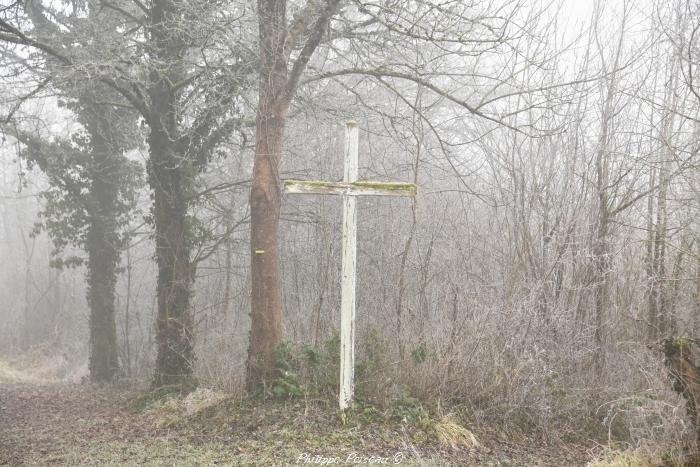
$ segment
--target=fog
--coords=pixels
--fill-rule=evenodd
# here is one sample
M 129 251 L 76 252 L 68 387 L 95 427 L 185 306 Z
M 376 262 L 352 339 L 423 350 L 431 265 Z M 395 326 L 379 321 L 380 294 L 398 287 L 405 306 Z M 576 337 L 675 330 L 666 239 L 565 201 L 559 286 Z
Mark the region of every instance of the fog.
M 346 197 L 357 200 L 357 252 L 354 333 L 355 404 L 366 404 L 387 415 L 410 402 L 439 421 L 448 415 L 487 440 L 490 426 L 553 443 L 606 446 L 578 464 L 623 451 L 642 455 L 639 466 L 669 452 L 690 463 L 700 435 L 696 410 L 700 395 L 695 347 L 700 327 L 700 199 L 697 5 L 688 1 L 529 2 L 345 1 L 142 2 L 89 0 L 81 2 L 15 2 L 0 9 L 0 129 L 3 135 L 0 151 L 0 364 L 60 384 L 84 388 L 173 389 L 183 397 L 195 390 L 232 398 L 336 403 L 340 357 L 352 334 L 341 325 L 343 240 L 348 233 Z M 358 196 L 367 185 L 342 184 L 351 121 L 358 123 L 359 180 L 399 183 L 417 196 Z M 292 196 L 283 180 L 301 181 L 318 193 L 337 191 L 341 196 Z M 435 454 L 434 462 L 467 462 Z

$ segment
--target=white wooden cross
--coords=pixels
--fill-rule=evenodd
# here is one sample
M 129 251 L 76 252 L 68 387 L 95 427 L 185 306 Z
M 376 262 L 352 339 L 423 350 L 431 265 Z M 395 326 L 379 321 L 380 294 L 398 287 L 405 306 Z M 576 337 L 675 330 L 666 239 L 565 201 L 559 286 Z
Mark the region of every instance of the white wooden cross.
M 347 409 L 354 397 L 354 348 L 355 314 L 356 264 L 356 196 L 368 195 L 383 196 L 416 196 L 417 186 L 412 183 L 366 181 L 358 181 L 358 125 L 354 120 L 346 123 L 344 177 L 342 182 L 333 182 L 313 180 L 283 180 L 285 193 L 303 194 L 341 195 L 343 199 L 342 272 L 341 313 L 340 383 L 339 405 L 341 410 Z

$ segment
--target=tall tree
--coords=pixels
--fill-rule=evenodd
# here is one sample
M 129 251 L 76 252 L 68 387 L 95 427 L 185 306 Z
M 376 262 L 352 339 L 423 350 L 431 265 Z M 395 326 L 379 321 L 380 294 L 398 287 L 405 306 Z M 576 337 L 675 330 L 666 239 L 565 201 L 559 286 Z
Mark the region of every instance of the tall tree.
M 621 78 L 620 73 L 623 57 L 623 50 L 629 12 L 629 8 L 626 3 L 623 7 L 623 15 L 616 47 L 613 51 L 611 63 L 607 63 L 604 51 L 600 47 L 600 39 L 596 37 L 602 64 L 607 77 L 601 87 L 602 95 L 600 129 L 593 163 L 595 174 L 594 180 L 596 197 L 595 224 L 592 240 L 592 245 L 594 285 L 593 292 L 595 320 L 594 337 L 596 348 L 596 365 L 599 370 L 604 363 L 604 346 L 606 338 L 608 314 L 609 274 L 611 265 L 610 260 L 610 230 L 615 214 L 624 209 L 614 205 L 614 189 L 620 181 L 614 179 L 610 168 L 614 134 L 613 125 L 616 112 L 616 99 Z M 601 3 L 596 5 L 593 33 L 597 35 L 602 11 Z
M 247 381 L 249 388 L 253 389 L 271 378 L 274 367 L 274 348 L 281 340 L 283 328 L 278 259 L 278 235 L 280 208 L 279 168 L 282 159 L 284 130 L 290 104 L 296 92 L 301 76 L 327 29 L 333 15 L 337 10 L 341 0 L 309 1 L 304 11 L 299 12 L 288 26 L 287 0 L 258 0 L 259 47 L 259 75 L 258 106 L 256 118 L 256 140 L 252 187 L 250 195 L 251 217 L 251 273 L 252 279 L 251 324 L 247 372 Z M 306 39 L 295 60 L 291 60 L 291 54 L 299 40 Z M 308 18 L 315 18 L 309 25 Z
M 121 252 L 128 238 L 128 230 L 135 203 L 135 192 L 140 184 L 140 164 L 125 158 L 124 151 L 129 143 L 119 129 L 120 112 L 95 104 L 94 97 L 86 93 L 72 105 L 86 130 L 86 134 L 75 133 L 70 140 L 49 140 L 26 133 L 12 132 L 26 146 L 22 153 L 31 165 L 36 165 L 47 175 L 50 187 L 43 195 L 45 206 L 37 227 L 48 231 L 54 241 L 55 267 L 83 263 L 83 257 L 63 257 L 64 247 L 71 245 L 80 248 L 87 253 L 87 274 L 90 334 L 90 376 L 93 381 L 112 381 L 117 375 L 119 366 L 116 327 L 115 289 Z
M 231 5 L 224 8 L 218 1 L 204 2 L 169 0 L 153 0 L 149 2 L 86 0 L 84 13 L 75 14 L 75 1 L 58 2 L 43 8 L 45 20 L 53 22 L 75 47 L 58 47 L 42 38 L 20 12 L 29 11 L 35 2 L 17 3 L 15 9 L 3 10 L 0 20 L 0 40 L 22 45 L 47 53 L 72 73 L 72 79 L 102 83 L 121 95 L 131 108 L 141 114 L 150 131 L 147 139 L 149 151 L 148 178 L 153 194 L 153 219 L 158 270 L 157 353 L 154 385 L 185 389 L 193 386 L 193 325 L 191 311 L 192 286 L 199 258 L 192 258 L 193 247 L 207 236 L 191 212 L 197 200 L 196 181 L 219 145 L 241 122 L 245 104 L 239 97 L 246 84 L 255 61 L 236 36 L 229 42 L 226 54 L 210 49 L 216 38 L 225 43 L 243 7 Z M 117 36 L 105 36 L 100 24 L 104 15 L 116 15 L 120 23 Z M 90 28 L 79 29 L 74 22 L 91 14 Z
M 70 78 L 71 72 L 62 67 L 63 63 L 51 54 L 41 49 L 40 55 L 26 65 L 40 78 L 40 89 L 47 86 L 58 92 L 83 128 L 66 139 L 51 140 L 17 126 L 5 125 L 5 129 L 25 145 L 22 154 L 31 165 L 38 166 L 48 177 L 50 188 L 42 194 L 46 203 L 37 228 L 47 230 L 55 244 L 53 266 L 61 267 L 67 263 L 61 255 L 67 245 L 75 246 L 86 252 L 90 340 L 90 378 L 95 381 L 109 381 L 114 379 L 119 369 L 116 326 L 115 291 L 118 265 L 134 203 L 134 194 L 139 184 L 140 165 L 125 158 L 125 151 L 137 145 L 139 140 L 134 113 L 125 108 L 118 95 L 104 84 L 93 80 L 73 82 Z M 66 50 L 73 47 L 68 37 L 45 17 L 42 5 L 37 2 L 28 2 L 25 8 L 34 25 L 35 34 L 44 42 L 59 45 Z M 72 17 L 66 17 L 78 31 L 88 26 L 93 12 L 89 12 L 84 18 L 76 19 L 80 9 L 78 5 Z M 101 18 L 105 34 L 114 34 L 117 26 L 112 15 Z M 84 258 L 72 258 L 67 264 L 81 263 Z
M 153 0 L 148 15 L 149 77 L 147 81 L 147 111 L 145 115 L 150 127 L 148 175 L 154 198 L 153 212 L 158 270 L 157 294 L 158 300 L 157 333 L 158 348 L 154 381 L 156 386 L 192 387 L 194 362 L 192 307 L 192 290 L 197 265 L 207 254 L 192 257 L 194 251 L 207 237 L 206 231 L 191 210 L 198 200 L 197 176 L 202 173 L 221 142 L 229 138 L 233 130 L 242 126 L 244 107 L 238 97 L 245 92 L 254 62 L 246 47 L 235 42 L 230 44 L 226 55 L 214 52 L 208 55 L 204 51 L 211 41 L 209 36 L 232 27 L 227 15 L 222 16 L 218 2 L 197 3 L 172 0 Z M 233 8 L 222 12 L 235 17 L 239 13 Z

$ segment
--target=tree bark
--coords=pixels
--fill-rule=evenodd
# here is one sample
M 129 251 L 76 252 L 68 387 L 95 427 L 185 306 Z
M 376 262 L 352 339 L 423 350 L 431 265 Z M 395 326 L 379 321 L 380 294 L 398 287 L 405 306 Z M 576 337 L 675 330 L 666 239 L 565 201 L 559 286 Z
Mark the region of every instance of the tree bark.
M 282 158 L 284 131 L 289 105 L 298 85 L 300 77 L 308 62 L 320 42 L 333 14 L 337 10 L 340 0 L 328 0 L 317 5 L 310 1 L 304 12 L 296 16 L 292 24 L 287 27 L 286 0 L 258 0 L 259 44 L 260 53 L 259 78 L 259 98 L 256 119 L 256 146 L 250 202 L 251 210 L 251 278 L 252 286 L 251 309 L 251 327 L 247 368 L 247 384 L 250 391 L 266 384 L 274 372 L 274 350 L 281 340 L 283 331 L 281 294 L 278 267 L 278 234 L 281 194 L 279 183 L 279 166 Z M 291 53 L 298 39 L 306 35 L 306 40 L 297 57 L 289 67 Z M 309 28 L 307 16 L 317 16 L 315 21 Z
M 187 204 L 183 194 L 183 180 L 180 171 L 168 165 L 172 160 L 172 149 L 162 131 L 152 129 L 150 139 L 150 170 L 149 177 L 155 200 L 154 210 L 155 224 L 156 258 L 158 267 L 157 294 L 158 309 L 156 324 L 157 355 L 154 385 L 158 387 L 167 386 L 179 386 L 184 390 L 193 384 L 193 344 L 192 319 L 190 303 L 193 277 L 190 261 L 190 248 L 186 232 Z
M 154 70 L 151 75 L 150 97 L 149 172 L 149 182 L 154 194 L 154 211 L 156 258 L 158 268 L 157 289 L 158 310 L 156 323 L 157 357 L 153 384 L 157 387 L 171 386 L 183 391 L 188 391 L 196 384 L 193 375 L 194 352 L 193 347 L 193 323 L 191 311 L 191 293 L 194 271 L 190 256 L 191 243 L 187 212 L 195 172 L 186 154 L 179 154 L 176 142 L 178 132 L 177 91 L 174 86 L 184 77 L 181 56 L 184 52 L 184 46 L 179 36 L 175 22 L 180 14 L 179 7 L 171 0 L 156 0 L 151 11 L 151 38 L 155 60 L 169 65 L 166 71 Z
M 251 271 L 252 275 L 251 326 L 248 362 L 248 384 L 251 389 L 269 380 L 274 369 L 274 349 L 280 342 L 283 331 L 281 294 L 278 273 L 278 234 L 280 203 L 280 195 L 277 180 L 277 167 L 282 147 L 282 123 L 274 116 L 259 115 L 254 170 L 254 179 L 250 197 L 251 211 Z
M 247 383 L 250 390 L 265 384 L 272 376 L 274 369 L 274 350 L 281 340 L 283 332 L 282 307 L 278 268 L 278 233 L 281 196 L 278 177 L 279 164 L 282 156 L 284 129 L 288 104 L 286 93 L 287 83 L 287 60 L 285 52 L 286 22 L 286 1 L 261 1 L 259 2 L 260 64 L 259 100 L 256 121 L 256 145 L 252 187 L 250 196 L 251 214 L 251 271 L 252 277 L 251 326 L 247 370 Z
M 659 177 L 659 192 L 657 196 L 657 215 L 653 237 L 653 247 L 651 269 L 652 273 L 650 287 L 648 310 L 650 323 L 649 332 L 649 340 L 655 340 L 666 335 L 667 326 L 666 293 L 665 289 L 666 273 L 666 237 L 667 223 L 666 216 L 667 178 L 665 167 L 661 166 Z
M 118 352 L 115 315 L 115 292 L 118 262 L 120 254 L 118 229 L 116 215 L 116 202 L 118 194 L 117 178 L 115 171 L 119 170 L 118 164 L 102 132 L 103 128 L 97 128 L 89 125 L 88 130 L 91 134 L 93 157 L 91 170 L 92 180 L 89 208 L 91 217 L 87 237 L 88 262 L 87 267 L 88 299 L 90 310 L 90 353 L 89 364 L 91 380 L 98 382 L 108 382 L 116 377 L 118 370 Z
M 608 274 L 610 266 L 608 238 L 611 213 L 609 205 L 608 180 L 608 159 L 610 131 L 610 126 L 613 113 L 613 100 L 615 85 L 615 76 L 608 85 L 606 101 L 605 102 L 601 135 L 595 161 L 596 179 L 597 210 L 596 229 L 593 241 L 593 252 L 595 280 L 594 295 L 595 320 L 594 337 L 596 347 L 595 364 L 598 371 L 602 371 L 605 357 L 604 347 L 606 338 L 607 305 L 608 297 Z

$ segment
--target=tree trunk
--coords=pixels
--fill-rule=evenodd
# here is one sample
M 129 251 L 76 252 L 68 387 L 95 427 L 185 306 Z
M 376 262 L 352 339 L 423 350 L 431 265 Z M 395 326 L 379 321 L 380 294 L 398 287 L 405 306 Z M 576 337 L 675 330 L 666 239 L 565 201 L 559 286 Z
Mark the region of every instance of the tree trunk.
M 118 371 L 118 352 L 115 315 L 115 290 L 117 273 L 116 269 L 119 261 L 119 240 L 117 231 L 116 204 L 119 188 L 116 183 L 115 171 L 120 168 L 100 130 L 90 126 L 93 156 L 92 183 L 90 198 L 90 222 L 87 237 L 88 261 L 87 269 L 88 301 L 90 308 L 90 355 L 89 364 L 91 380 L 99 382 L 113 381 Z
M 608 302 L 609 272 L 611 266 L 610 255 L 610 229 L 615 213 L 610 205 L 611 200 L 615 193 L 610 191 L 609 156 L 614 135 L 613 121 L 616 115 L 615 100 L 618 84 L 621 56 L 625 38 L 628 10 L 625 8 L 618 41 L 610 71 L 612 72 L 606 84 L 605 91 L 605 100 L 602 107 L 601 132 L 595 159 L 597 207 L 596 231 L 594 235 L 593 246 L 595 285 L 594 291 L 595 325 L 594 338 L 596 347 L 595 362 L 596 369 L 600 374 L 605 364 L 605 348 L 607 329 L 609 318 Z
M 155 58 L 160 62 L 170 64 L 166 71 L 154 70 L 151 75 L 150 97 L 149 172 L 149 182 L 154 194 L 154 210 L 156 257 L 158 267 L 157 296 L 158 307 L 156 324 L 157 356 L 153 385 L 157 387 L 171 386 L 183 391 L 191 390 L 195 384 L 193 373 L 194 354 L 193 347 L 193 322 L 190 305 L 194 270 L 190 257 L 191 242 L 187 212 L 195 173 L 187 154 L 178 153 L 176 141 L 178 133 L 177 90 L 175 86 L 184 76 L 182 57 L 185 47 L 179 34 L 176 22 L 181 12 L 178 5 L 171 0 L 158 0 L 153 3 L 151 14 L 151 39 Z
M 654 280 L 654 207 L 655 196 L 653 190 L 656 183 L 656 169 L 652 166 L 650 175 L 649 188 L 650 192 L 648 196 L 647 205 L 647 234 L 645 260 L 645 268 L 648 286 L 647 307 L 647 340 L 652 341 L 656 339 L 657 335 L 657 330 L 656 321 L 657 313 L 655 307 L 657 301 L 653 298 Z
M 298 84 L 300 76 L 321 40 L 331 18 L 338 6 L 340 0 L 330 0 L 317 4 L 318 11 L 306 11 L 306 15 L 317 13 L 317 18 L 311 29 L 306 29 L 304 15 L 296 17 L 292 28 L 287 27 L 286 0 L 258 0 L 259 42 L 260 55 L 259 98 L 256 119 L 256 146 L 250 202 L 251 210 L 251 277 L 252 287 L 251 310 L 251 327 L 247 368 L 247 384 L 249 389 L 254 390 L 269 381 L 274 371 L 274 350 L 281 340 L 283 328 L 281 294 L 278 267 L 278 232 L 281 197 L 279 179 L 279 167 L 282 155 L 284 131 L 289 105 Z M 304 32 L 308 33 L 300 53 L 288 72 L 291 51 L 297 40 Z
M 648 336 L 650 340 L 655 340 L 660 337 L 667 337 L 669 333 L 669 319 L 667 305 L 666 249 L 668 217 L 667 208 L 667 201 L 670 178 L 670 172 L 667 166 L 674 158 L 672 145 L 674 122 L 674 112 L 677 106 L 676 86 L 676 77 L 674 72 L 677 61 L 676 57 L 670 57 L 669 71 L 670 70 L 669 80 L 666 87 L 667 91 L 664 100 L 666 111 L 663 120 L 662 128 L 659 136 L 662 146 L 660 150 L 661 158 L 658 175 L 659 190 L 656 199 L 656 221 L 651 233 L 653 243 L 651 253 L 651 267 L 650 288 L 648 302 L 649 332 Z
M 287 90 L 287 60 L 285 52 L 286 24 L 286 1 L 262 0 L 258 3 L 260 42 L 260 66 L 259 99 L 256 121 L 256 146 L 250 202 L 251 208 L 251 273 L 252 277 L 251 326 L 247 367 L 247 385 L 251 391 L 268 382 L 274 370 L 274 350 L 281 340 L 283 331 L 281 293 L 278 272 L 278 230 L 280 209 L 279 166 L 282 157 L 284 129 L 288 105 Z
M 609 218 L 607 209 L 603 207 L 607 205 L 607 197 L 603 194 L 599 194 L 599 214 L 597 231 L 593 250 L 595 269 L 595 275 L 596 279 L 594 304 L 595 308 L 595 327 L 594 336 L 596 347 L 596 366 L 600 371 L 604 364 L 604 347 L 606 339 L 606 323 L 608 287 L 608 273 L 610 266 L 609 257 L 608 234 L 608 228 Z
M 149 180 L 154 193 L 155 202 L 154 206 L 156 257 L 158 267 L 157 296 L 158 307 L 156 325 L 157 355 L 154 382 L 155 387 L 170 386 L 177 386 L 186 391 L 194 385 L 193 372 L 193 326 L 190 303 L 193 278 L 193 269 L 190 263 L 190 248 L 187 227 L 187 204 L 186 195 L 189 182 L 181 169 L 174 160 L 174 148 L 166 131 L 154 123 L 149 139 L 150 155 Z
M 662 164 L 659 176 L 659 192 L 657 198 L 657 215 L 655 229 L 653 233 L 652 273 L 649 297 L 650 341 L 666 335 L 667 327 L 666 293 L 665 289 L 666 273 L 666 227 L 667 223 L 666 216 L 667 178 L 665 169 Z
M 596 170 L 597 212 L 596 232 L 593 241 L 593 251 L 595 282 L 594 293 L 595 323 L 594 338 L 596 347 L 595 364 L 598 371 L 602 371 L 604 364 L 605 355 L 604 348 L 606 337 L 607 303 L 608 297 L 608 274 L 610 266 L 608 241 L 610 216 L 609 197 L 607 189 L 608 179 L 608 161 L 609 127 L 612 110 L 613 85 L 611 83 L 608 88 L 608 95 L 604 113 L 605 117 L 603 125 L 600 146 L 597 151 L 595 164 Z
M 248 364 L 248 385 L 251 389 L 269 380 L 274 369 L 274 349 L 281 341 L 283 329 L 281 294 L 278 273 L 278 231 L 280 207 L 280 192 L 278 180 L 278 166 L 282 151 L 285 111 L 273 104 L 260 106 L 257 119 L 256 149 L 253 184 L 250 197 L 251 211 L 251 270 L 252 274 L 251 325 Z M 261 86 L 261 103 L 265 93 Z

